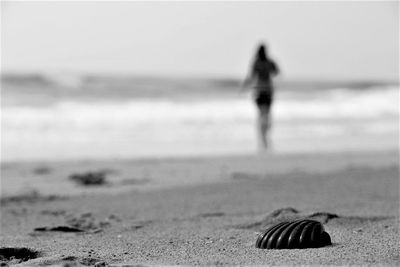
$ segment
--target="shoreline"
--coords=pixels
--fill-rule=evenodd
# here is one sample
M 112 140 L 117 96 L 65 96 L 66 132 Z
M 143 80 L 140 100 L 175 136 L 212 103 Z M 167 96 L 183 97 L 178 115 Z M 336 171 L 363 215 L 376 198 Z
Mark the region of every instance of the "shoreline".
M 308 156 L 326 155 L 331 156 L 371 154 L 375 153 L 380 154 L 398 154 L 400 158 L 400 142 L 399 147 L 391 149 L 368 149 L 362 150 L 352 149 L 339 151 L 337 150 L 314 150 L 298 151 L 296 150 L 291 152 L 287 151 L 265 151 L 242 153 L 230 153 L 195 155 L 184 155 L 170 156 L 170 155 L 158 157 L 154 156 L 112 158 L 88 158 L 66 159 L 61 159 L 51 160 L 43 159 L 21 160 L 0 161 L 0 166 L 8 165 L 25 164 L 33 165 L 34 164 L 52 164 L 75 163 L 92 163 L 97 162 L 101 163 L 116 162 L 135 162 L 139 163 L 158 162 L 163 161 L 167 162 L 178 161 L 211 160 L 218 159 L 230 159 L 252 157 L 285 157 Z
M 396 150 L 384 151 L 363 151 L 303 153 L 263 153 L 259 154 L 210 156 L 176 157 L 137 159 L 84 160 L 58 161 L 41 161 L 1 163 L 2 183 L 1 197 L 7 197 L 34 192 L 46 195 L 47 194 L 64 196 L 95 193 L 102 194 L 127 192 L 131 190 L 138 191 L 160 190 L 167 188 L 191 185 L 229 181 L 233 174 L 243 172 L 261 171 L 267 174 L 283 174 L 295 171 L 324 172 L 335 169 L 356 165 L 364 165 L 381 166 L 395 164 L 400 161 L 400 153 Z M 74 174 L 105 171 L 108 184 L 104 186 L 83 187 L 70 182 L 68 177 Z M 329 164 L 319 165 L 319 161 L 329 161 Z M 186 180 L 185 176 L 187 173 L 191 174 Z M 203 169 L 203 173 L 194 173 Z M 31 179 L 35 179 L 35 183 L 30 183 Z M 62 191 L 56 188 L 63 187 Z M 71 192 L 65 192 L 65 188 Z

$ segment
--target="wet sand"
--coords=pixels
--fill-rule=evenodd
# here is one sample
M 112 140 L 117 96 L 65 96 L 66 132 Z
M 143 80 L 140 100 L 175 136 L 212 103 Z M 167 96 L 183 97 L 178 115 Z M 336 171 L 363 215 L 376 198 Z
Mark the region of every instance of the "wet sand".
M 138 265 L 289 265 L 330 265 L 367 264 L 396 265 L 400 264 L 398 231 L 399 221 L 399 151 L 292 155 L 272 155 L 212 158 L 93 162 L 24 163 L 2 164 L 1 236 L 0 260 L 8 263 L 32 266 L 62 265 L 71 262 L 87 265 L 107 266 Z M 257 235 L 264 229 L 282 220 L 308 217 L 318 212 L 313 218 L 322 222 L 334 245 L 321 248 L 282 250 L 263 250 L 254 248 Z M 68 179 L 68 175 L 85 171 L 108 170 L 107 183 L 99 186 L 80 186 Z M 36 193 L 23 194 L 23 179 Z M 19 193 L 19 197 L 11 197 L 7 192 Z M 21 251 L 14 248 L 28 248 Z

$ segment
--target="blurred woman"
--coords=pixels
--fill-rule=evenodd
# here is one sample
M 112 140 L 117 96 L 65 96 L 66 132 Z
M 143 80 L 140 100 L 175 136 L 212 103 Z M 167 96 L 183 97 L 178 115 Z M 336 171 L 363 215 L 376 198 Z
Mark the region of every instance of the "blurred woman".
M 268 133 L 271 126 L 271 120 L 270 115 L 271 107 L 273 103 L 274 89 L 272 81 L 272 76 L 278 75 L 279 70 L 275 62 L 271 59 L 268 56 L 267 50 L 264 44 L 260 44 L 258 48 L 255 57 L 255 59 L 253 63 L 248 76 L 245 80 L 243 85 L 245 89 L 251 83 L 253 90 L 255 103 L 258 109 L 258 122 L 257 129 L 259 136 L 259 143 L 263 149 L 268 146 Z

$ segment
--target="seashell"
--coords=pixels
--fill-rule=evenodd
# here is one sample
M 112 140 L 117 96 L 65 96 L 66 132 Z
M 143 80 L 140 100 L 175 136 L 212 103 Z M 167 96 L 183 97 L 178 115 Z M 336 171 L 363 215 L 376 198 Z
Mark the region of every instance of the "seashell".
M 316 248 L 331 245 L 331 239 L 328 233 L 324 231 L 324 228 L 320 222 L 306 219 L 289 222 L 284 222 L 276 224 L 259 235 L 256 242 L 256 248 L 265 249 L 289 249 L 312 248 Z

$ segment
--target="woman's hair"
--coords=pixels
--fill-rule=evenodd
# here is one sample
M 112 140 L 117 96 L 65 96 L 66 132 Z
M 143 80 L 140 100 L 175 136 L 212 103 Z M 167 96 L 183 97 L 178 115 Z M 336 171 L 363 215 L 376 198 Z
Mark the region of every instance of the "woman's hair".
M 265 49 L 265 45 L 263 44 L 261 44 L 261 46 L 260 44 L 257 52 L 256 58 L 257 62 L 258 60 L 263 61 L 267 61 L 267 58 Z

